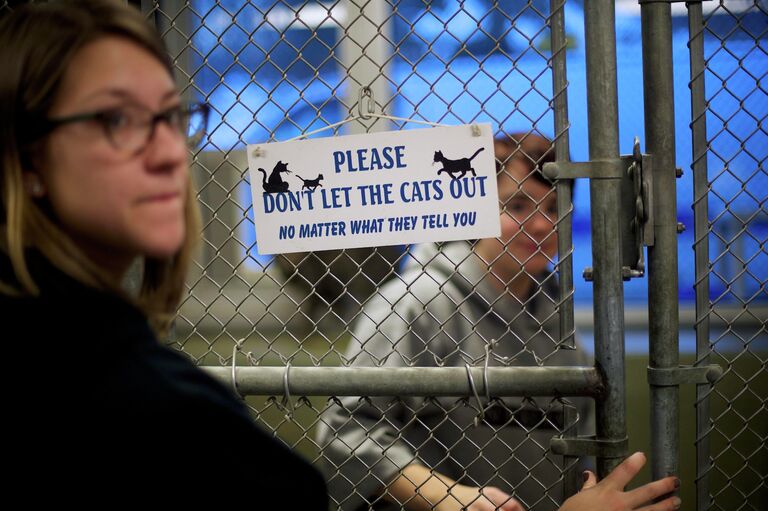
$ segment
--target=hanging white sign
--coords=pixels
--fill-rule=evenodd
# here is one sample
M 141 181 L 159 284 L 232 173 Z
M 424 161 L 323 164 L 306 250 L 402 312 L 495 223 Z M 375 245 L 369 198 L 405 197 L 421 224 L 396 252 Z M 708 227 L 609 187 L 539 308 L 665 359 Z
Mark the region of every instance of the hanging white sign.
M 500 236 L 500 226 L 492 133 L 490 124 L 482 124 L 374 133 L 254 145 L 247 146 L 258 253 L 263 254 L 285 253 L 496 237 Z

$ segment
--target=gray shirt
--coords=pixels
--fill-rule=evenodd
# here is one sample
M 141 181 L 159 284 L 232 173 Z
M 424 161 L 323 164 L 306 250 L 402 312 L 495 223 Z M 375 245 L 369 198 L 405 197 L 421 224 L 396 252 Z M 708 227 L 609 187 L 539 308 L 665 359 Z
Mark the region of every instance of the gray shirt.
M 529 511 L 558 509 L 557 503 L 547 495 L 558 496 L 561 460 L 548 452 L 549 441 L 562 426 L 561 403 L 549 398 L 505 398 L 489 404 L 483 396 L 484 418 L 475 426 L 479 405 L 474 399 L 444 398 L 342 398 L 320 417 L 318 437 L 332 503 L 345 511 L 369 507 L 387 509 L 379 496 L 383 487 L 395 480 L 402 468 L 416 461 L 464 484 L 475 486 L 496 486 L 518 498 Z M 488 344 L 495 340 L 488 365 L 590 365 L 583 350 L 563 350 L 558 347 L 557 287 L 553 275 L 541 275 L 539 285 L 528 299 L 519 300 L 494 283 L 486 265 L 465 242 L 453 242 L 439 249 L 431 244 L 419 246 L 402 277 L 396 277 L 367 302 L 355 324 L 345 363 L 353 366 L 418 367 L 484 365 Z M 574 400 L 582 417 L 589 416 L 587 400 Z

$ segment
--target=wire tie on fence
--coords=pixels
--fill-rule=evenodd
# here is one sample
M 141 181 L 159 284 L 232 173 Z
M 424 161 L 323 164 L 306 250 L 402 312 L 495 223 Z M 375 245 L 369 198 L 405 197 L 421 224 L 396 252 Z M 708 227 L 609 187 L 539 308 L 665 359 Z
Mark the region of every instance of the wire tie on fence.
M 243 399 L 245 398 L 240 392 L 237 382 L 236 365 L 236 356 L 240 346 L 241 341 L 236 341 L 236 342 L 233 348 L 232 357 L 231 378 L 234 391 L 236 395 Z
M 470 388 L 472 393 L 476 399 L 478 406 L 479 411 L 478 415 L 474 418 L 473 422 L 475 427 L 477 427 L 482 419 L 484 421 L 484 415 L 485 409 L 480 399 L 471 370 L 470 364 L 465 364 L 465 367 L 469 383 Z
M 257 158 L 265 156 L 265 152 L 260 146 L 256 146 L 252 151 L 252 157 Z
M 490 395 L 489 378 L 488 374 L 489 364 L 489 360 L 491 356 L 491 352 L 497 343 L 496 339 L 492 339 L 485 345 L 485 355 L 483 375 L 483 382 L 487 403 L 490 403 L 491 399 Z
M 471 128 L 471 130 L 472 136 L 477 137 L 481 136 L 482 132 L 480 126 L 476 123 L 472 123 Z
M 286 364 L 285 369 L 283 376 L 283 386 L 284 392 L 282 404 L 287 411 L 284 417 L 288 420 L 292 420 L 294 409 L 291 400 L 289 378 L 290 369 L 291 365 L 289 360 Z

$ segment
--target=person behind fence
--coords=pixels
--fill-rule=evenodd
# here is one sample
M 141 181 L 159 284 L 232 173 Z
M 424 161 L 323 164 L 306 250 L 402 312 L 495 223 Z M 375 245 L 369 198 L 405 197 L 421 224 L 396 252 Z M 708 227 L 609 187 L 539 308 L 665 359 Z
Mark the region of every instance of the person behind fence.
M 325 486 L 318 472 L 280 443 L 256 427 L 243 403 L 228 389 L 206 375 L 179 352 L 160 345 L 157 336 L 166 332 L 177 307 L 200 228 L 188 162 L 187 135 L 202 136 L 207 115 L 206 105 L 183 103 L 174 83 L 172 65 L 160 36 L 135 9 L 114 1 L 91 0 L 25 5 L 0 18 L 0 291 L 5 361 L 7 427 L 4 461 L 13 470 L 5 482 L 11 491 L 31 485 L 40 489 L 23 497 L 28 503 L 44 500 L 88 502 L 110 496 L 121 499 L 217 495 L 222 499 L 245 491 L 258 495 L 258 508 L 279 510 L 284 495 L 299 486 L 304 509 L 327 509 Z M 131 294 L 121 285 L 129 268 L 139 261 L 143 266 L 141 289 Z
M 556 255 L 556 194 L 553 186 L 539 170 L 545 161 L 554 161 L 551 141 L 533 133 L 521 133 L 495 140 L 495 155 L 499 163 L 497 183 L 501 202 L 501 237 L 470 242 L 454 242 L 443 245 L 425 244 L 417 247 L 402 277 L 387 284 L 364 307 L 355 324 L 346 356 L 352 366 L 484 366 L 486 356 L 490 365 L 592 365 L 582 348 L 559 349 L 558 286 L 550 267 Z M 425 399 L 343 398 L 323 415 L 317 432 L 331 498 L 345 510 L 373 507 L 420 509 L 482 509 L 490 501 L 507 509 L 555 510 L 558 504 L 550 495 L 560 494 L 561 461 L 548 452 L 549 440 L 563 429 L 562 406 L 553 400 L 504 399 L 487 402 L 485 395 L 477 405 L 474 397 L 464 404 L 453 398 Z M 588 422 L 591 415 L 583 399 L 580 408 L 581 422 Z

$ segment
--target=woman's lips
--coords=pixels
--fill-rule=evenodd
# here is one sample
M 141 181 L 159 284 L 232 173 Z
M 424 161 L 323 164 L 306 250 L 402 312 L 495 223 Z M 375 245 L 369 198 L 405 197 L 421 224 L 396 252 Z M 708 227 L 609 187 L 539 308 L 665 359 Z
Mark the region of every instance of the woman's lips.
M 511 244 L 511 245 L 516 247 L 520 250 L 528 253 L 532 253 L 537 251 L 541 248 L 537 243 L 529 241 L 518 241 Z
M 159 203 L 168 202 L 178 198 L 182 195 L 178 192 L 164 192 L 166 193 L 161 193 L 142 198 L 138 201 L 141 203 Z
M 516 251 L 521 254 L 533 255 L 537 253 L 544 254 L 550 254 L 556 252 L 556 245 L 548 240 L 543 240 L 540 244 L 532 241 L 521 241 L 510 243 L 509 248 L 511 250 Z

